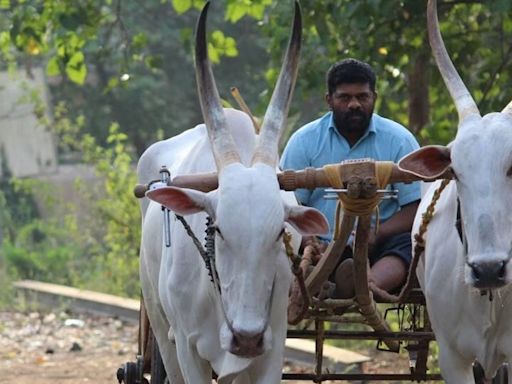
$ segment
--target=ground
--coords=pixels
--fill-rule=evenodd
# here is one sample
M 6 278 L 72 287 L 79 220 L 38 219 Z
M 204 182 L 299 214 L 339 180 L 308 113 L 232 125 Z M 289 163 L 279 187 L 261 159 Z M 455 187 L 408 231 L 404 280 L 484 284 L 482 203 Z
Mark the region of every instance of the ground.
M 25 384 L 72 384 L 87 383 L 108 384 L 117 383 L 115 376 L 117 368 L 124 362 L 131 359 L 136 353 L 137 326 L 106 317 L 74 316 L 64 312 L 43 314 L 36 312 L 24 313 L 2 312 L 0 316 L 0 383 Z
M 132 361 L 136 354 L 137 325 L 132 324 L 108 317 L 72 314 L 67 312 L 51 312 L 47 313 L 35 312 L 0 312 L 0 384 L 77 384 L 84 383 L 107 384 L 116 384 L 117 380 L 115 375 L 117 368 L 127 361 Z M 369 349 L 363 353 L 374 355 L 372 361 L 365 364 L 365 371 L 394 373 L 407 371 L 407 359 L 392 353 L 384 353 Z M 304 368 L 293 364 L 286 364 L 287 369 L 294 371 Z M 284 381 L 288 384 L 300 384 L 289 381 Z

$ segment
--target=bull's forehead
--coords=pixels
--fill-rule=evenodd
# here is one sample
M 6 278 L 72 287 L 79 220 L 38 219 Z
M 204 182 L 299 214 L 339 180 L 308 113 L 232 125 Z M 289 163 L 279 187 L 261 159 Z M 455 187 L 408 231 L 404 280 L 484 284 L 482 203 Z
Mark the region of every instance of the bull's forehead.
M 233 164 L 224 169 L 219 180 L 217 215 L 217 219 L 220 225 L 236 228 L 241 221 L 246 226 L 267 227 L 271 230 L 277 230 L 283 225 L 284 217 L 284 207 L 275 170 L 271 166 L 260 164 L 248 168 L 240 164 Z
M 512 118 L 508 115 L 500 113 L 490 113 L 481 118 L 468 119 L 459 129 L 457 136 L 451 146 L 452 167 L 458 176 L 467 176 L 477 173 L 482 177 L 492 176 L 496 174 L 503 175 L 512 164 Z

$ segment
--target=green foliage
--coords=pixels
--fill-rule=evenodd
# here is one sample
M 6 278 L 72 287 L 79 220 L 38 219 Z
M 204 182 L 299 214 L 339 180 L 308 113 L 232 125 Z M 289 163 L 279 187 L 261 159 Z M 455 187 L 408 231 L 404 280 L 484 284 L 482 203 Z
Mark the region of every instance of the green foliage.
M 135 1 L 86 1 L 82 3 L 29 0 L 21 4 L 5 1 L 0 8 L 0 50 L 4 62 L 11 64 L 16 56 L 29 56 L 31 61 L 46 64 L 48 74 L 54 76 L 59 74 L 72 82 L 64 81 L 53 89 L 55 100 L 66 100 L 76 117 L 86 115 L 87 129 L 104 146 L 107 132 L 101 129 L 115 120 L 121 125 L 139 154 L 163 132 L 164 137 L 174 135 L 194 125 L 201 119 L 195 92 L 192 53 L 193 30 L 198 12 L 205 0 L 176 0 L 140 3 Z M 324 73 L 333 62 L 345 57 L 358 57 L 371 63 L 379 74 L 377 111 L 407 125 L 412 112 L 409 100 L 417 84 L 410 77 L 418 60 L 425 62 L 424 76 L 428 85 L 431 122 L 421 121 L 415 132 L 423 142 L 445 143 L 453 137 L 456 127 L 454 106 L 438 74 L 431 56 L 426 34 L 425 3 L 417 0 L 336 0 L 322 1 L 302 0 L 304 34 L 300 73 L 291 113 L 299 113 L 298 126 L 324 112 Z M 293 3 L 267 0 L 225 0 L 212 3 L 209 16 L 209 54 L 214 63 L 223 62 L 214 68 L 221 94 L 225 99 L 230 86 L 238 86 L 255 113 L 262 116 L 276 79 L 290 27 Z M 502 90 L 510 89 L 512 77 L 506 69 L 512 63 L 512 50 L 507 42 L 512 38 L 511 2 L 504 0 L 489 2 L 440 2 L 439 10 L 442 32 L 453 61 L 472 92 L 483 113 L 502 109 L 511 96 Z
M 134 293 L 137 289 L 133 273 L 137 250 L 138 211 L 129 191 L 133 184 L 132 153 L 139 154 L 155 140 L 175 135 L 201 121 L 195 86 L 192 53 L 194 24 L 204 0 L 168 0 L 149 2 L 111 0 L 72 2 L 33 0 L 18 2 L 0 0 L 0 53 L 2 66 L 11 66 L 17 61 L 34 65 L 44 65 L 54 84 L 51 89 L 54 105 L 52 126 L 59 135 L 60 162 L 84 160 L 95 166 L 103 182 L 99 186 L 79 185 L 93 206 L 88 217 L 76 223 L 64 216 L 78 253 L 74 255 L 54 228 L 58 222 L 48 221 L 47 228 L 32 221 L 35 210 L 30 194 L 20 193 L 18 181 L 2 186 L 2 197 L 8 209 L 0 214 L 3 222 L 9 223 L 4 231 L 4 245 L 12 263 L 23 263 L 25 274 L 46 274 L 36 254 L 49 249 L 48 237 L 57 239 L 53 246 L 59 249 L 51 257 L 57 260 L 75 257 L 85 261 L 80 271 L 98 285 L 111 283 L 114 290 Z M 357 57 L 372 64 L 379 76 L 377 111 L 407 125 L 411 111 L 410 98 L 418 85 L 411 78 L 416 63 L 422 62 L 428 91 L 429 118 L 415 132 L 422 143 L 447 143 L 453 138 L 457 122 L 454 106 L 432 60 L 426 34 L 425 3 L 417 0 L 334 0 L 324 1 L 302 0 L 304 33 L 299 78 L 292 105 L 286 139 L 293 129 L 325 112 L 324 93 L 324 73 L 333 62 L 346 57 Z M 224 0 L 212 3 L 208 23 L 209 52 L 221 96 L 227 100 L 230 86 L 237 86 L 256 115 L 263 115 L 278 75 L 290 28 L 293 3 L 267 0 Z M 512 36 L 512 2 L 505 0 L 489 1 L 439 1 L 439 14 L 443 36 L 454 63 L 484 113 L 502 109 L 510 100 L 512 52 L 509 42 Z M 15 249 L 19 243 L 35 263 L 27 266 Z M 45 234 L 40 242 L 28 241 L 35 231 Z M 44 118 L 43 105 L 37 104 L 34 111 Z
M 119 126 L 115 123 L 110 126 L 107 142 L 109 146 L 105 148 L 97 145 L 94 138 L 89 135 L 84 135 L 81 142 L 84 159 L 88 164 L 93 164 L 102 183 L 98 190 L 87 188 L 82 190 L 85 196 L 94 202 L 91 223 L 96 226 L 99 220 L 104 230 L 102 241 L 103 253 L 95 256 L 96 273 L 92 281 L 88 282 L 94 287 L 117 294 L 135 297 L 139 294 L 138 255 L 139 255 L 138 244 L 140 240 L 140 217 L 138 204 L 133 196 L 132 189 L 136 182 L 136 178 L 132 163 L 132 159 L 126 146 L 127 135 L 119 131 Z
M 139 293 L 138 262 L 138 244 L 140 240 L 140 218 L 138 204 L 131 192 L 136 180 L 130 148 L 126 146 L 126 135 L 120 131 L 117 124 L 111 124 L 106 146 L 100 146 L 91 135 L 82 133 L 84 118 L 71 119 L 68 115 L 66 106 L 60 103 L 55 110 L 55 132 L 59 134 L 63 146 L 80 154 L 83 161 L 95 168 L 98 179 L 96 183 L 87 183 L 77 178 L 75 189 L 81 200 L 81 205 L 86 207 L 85 211 L 77 206 L 64 206 L 55 197 L 59 195 L 55 187 L 35 179 L 3 181 L 0 197 L 1 228 L 9 228 L 4 235 L 0 250 L 0 274 L 10 275 L 12 279 L 32 279 L 88 288 L 125 296 L 137 297 Z M 33 200 L 33 196 L 43 203 L 47 211 L 44 218 L 38 217 Z

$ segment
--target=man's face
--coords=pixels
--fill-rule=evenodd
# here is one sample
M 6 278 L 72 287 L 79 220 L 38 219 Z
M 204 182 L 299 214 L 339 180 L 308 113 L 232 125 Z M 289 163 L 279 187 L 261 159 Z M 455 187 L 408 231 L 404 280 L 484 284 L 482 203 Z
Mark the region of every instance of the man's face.
M 335 91 L 332 95 L 326 94 L 326 100 L 333 113 L 337 129 L 343 133 L 358 133 L 362 135 L 369 126 L 374 108 L 376 97 L 376 93 L 372 92 L 368 83 L 355 83 L 351 84 L 342 84 L 338 85 Z

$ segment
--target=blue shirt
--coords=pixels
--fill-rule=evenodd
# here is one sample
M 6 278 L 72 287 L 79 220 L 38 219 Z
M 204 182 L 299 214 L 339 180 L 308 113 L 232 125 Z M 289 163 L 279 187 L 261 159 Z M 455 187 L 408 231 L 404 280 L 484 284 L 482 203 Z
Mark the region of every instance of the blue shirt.
M 418 143 L 410 131 L 398 123 L 375 114 L 373 114 L 369 127 L 365 133 L 354 146 L 350 147 L 348 141 L 339 133 L 334 124 L 331 111 L 322 117 L 303 126 L 293 134 L 287 144 L 281 159 L 281 169 L 303 169 L 307 167 L 320 168 L 327 164 L 339 163 L 344 160 L 351 159 L 371 158 L 378 161 L 392 161 L 396 163 L 405 155 L 419 148 Z M 398 211 L 400 207 L 420 199 L 420 185 L 418 181 L 410 184 L 398 183 L 388 186 L 388 189 L 398 189 L 398 199 L 383 199 L 379 206 L 379 215 L 381 223 L 385 221 Z M 312 190 L 302 189 L 296 190 L 295 194 L 301 204 L 319 209 L 327 218 L 332 232 L 335 218 L 336 200 L 328 200 L 323 198 L 325 194 L 323 187 Z

